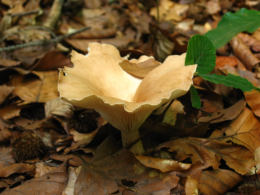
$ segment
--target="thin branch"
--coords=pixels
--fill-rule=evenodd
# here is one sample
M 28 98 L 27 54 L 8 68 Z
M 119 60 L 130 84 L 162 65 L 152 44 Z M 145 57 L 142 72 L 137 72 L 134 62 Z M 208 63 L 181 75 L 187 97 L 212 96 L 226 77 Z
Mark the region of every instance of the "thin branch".
M 39 14 L 43 11 L 41 10 L 34 10 L 26 12 L 18 13 L 11 14 L 12 17 L 19 17 L 35 14 Z
M 15 45 L 2 48 L 0 48 L 0 52 L 11 51 L 23 48 L 35 46 L 41 46 L 45 45 L 54 44 L 61 42 L 61 41 L 74 35 L 90 29 L 90 27 L 85 27 L 70 33 L 63 35 L 61 35 L 55 38 L 47 40 L 43 40 L 35 41 L 27 43 Z

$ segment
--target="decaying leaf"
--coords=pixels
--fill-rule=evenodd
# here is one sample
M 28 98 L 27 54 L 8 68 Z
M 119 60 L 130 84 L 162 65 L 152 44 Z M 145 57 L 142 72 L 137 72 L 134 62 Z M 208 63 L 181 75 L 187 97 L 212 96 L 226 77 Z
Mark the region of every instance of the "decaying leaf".
M 195 179 L 190 176 L 188 176 L 185 183 L 185 191 L 186 195 L 197 195 L 199 194 L 198 185 L 198 180 Z
M 232 171 L 223 169 L 216 169 L 218 170 L 208 171 L 203 171 L 199 181 L 199 189 L 201 193 L 205 194 L 216 195 L 223 194 L 234 187 L 239 182 L 242 180 L 241 176 Z
M 7 97 L 11 94 L 14 89 L 14 87 L 5 85 L 1 85 L 0 88 L 0 104 L 2 104 Z
M 13 174 L 18 173 L 33 173 L 33 172 L 35 168 L 35 166 L 33 165 L 22 163 L 16 163 L 14 164 L 8 165 L 6 166 L 2 164 L 0 164 L 0 177 L 7 177 Z
M 225 132 L 229 139 L 233 142 L 237 144 L 241 145 L 247 148 L 252 151 L 255 151 L 256 148 L 260 147 L 260 122 L 248 108 L 245 108 L 243 112 L 239 115 L 237 119 L 232 122 L 229 127 L 225 128 Z
M 186 4 L 181 4 L 175 3 L 169 0 L 161 0 L 160 3 L 158 10 L 159 8 L 160 12 L 159 10 L 159 16 L 157 16 L 157 11 L 157 7 L 152 8 L 150 12 L 150 14 L 156 18 L 158 17 L 161 21 L 166 21 L 170 20 L 179 21 L 183 19 L 186 15 L 189 8 L 190 7 Z
M 8 130 L 8 126 L 3 122 L 5 121 L 0 120 L 0 142 L 6 141 L 7 140 L 12 136 L 12 132 Z
M 27 181 L 21 185 L 11 189 L 7 190 L 6 190 L 1 194 L 6 195 L 11 195 L 9 194 L 15 195 L 26 194 L 30 195 L 37 194 L 42 195 L 40 194 L 48 195 L 61 194 L 65 186 L 66 180 L 67 180 L 67 176 L 65 167 L 62 165 L 60 166 L 63 166 L 63 169 L 60 167 L 57 168 L 56 171 L 51 172 L 43 176 Z
M 160 170 L 161 172 L 178 171 L 188 170 L 191 166 L 192 165 L 187 163 L 183 163 L 170 159 L 165 159 L 152 157 L 146 156 L 136 156 L 136 157 L 139 161 L 141 163 L 147 167 L 154 168 Z
M 82 167 L 82 168 L 77 179 L 76 184 L 75 182 L 74 193 L 76 195 L 81 195 L 85 194 L 94 195 L 94 194 L 105 195 L 114 193 L 118 191 L 118 188 L 116 182 L 110 179 L 103 176 L 96 172 L 91 169 L 84 167 Z
M 16 117 L 20 115 L 20 112 L 22 107 L 17 105 L 18 104 L 10 104 L 0 109 L 0 116 L 1 118 L 6 120 L 9 119 Z
M 198 121 L 200 122 L 204 122 L 217 123 L 229 120 L 233 120 L 234 119 L 241 113 L 245 106 L 245 101 L 241 100 L 239 101 L 230 107 L 222 110 L 218 112 L 214 112 L 211 116 L 204 116 L 199 118 Z
M 178 184 L 180 179 L 179 178 L 174 172 L 168 174 L 163 177 L 156 177 L 146 178 L 142 178 L 141 182 L 136 184 L 136 187 L 132 190 L 136 193 L 132 193 L 132 194 L 137 195 L 142 194 L 146 194 L 165 195 L 170 195 L 172 190 L 176 188 Z M 131 195 L 131 193 L 128 194 Z
M 168 148 L 169 151 L 175 153 L 175 157 L 177 161 L 182 161 L 190 157 L 193 165 L 198 163 L 202 165 L 204 169 L 212 166 L 215 170 L 219 167 L 221 159 L 225 160 L 226 164 L 231 168 L 237 171 L 238 173 L 243 174 L 249 173 L 255 164 L 254 159 L 253 153 L 242 147 L 238 146 L 234 146 L 231 144 L 215 140 L 198 138 L 182 138 L 184 139 L 179 139 L 171 141 L 165 143 L 160 146 L 162 148 Z
M 260 95 L 259 91 L 253 90 L 249 92 L 244 92 L 245 98 L 247 103 L 250 107 L 256 116 L 260 117 Z
M 260 61 L 251 51 L 240 38 L 236 37 L 231 40 L 231 45 L 233 49 L 235 54 L 246 66 L 249 70 L 252 70 Z
M 18 96 L 27 103 L 34 102 L 46 102 L 53 99 L 57 98 L 58 96 L 57 86 L 53 84 L 58 82 L 58 75 L 57 71 L 52 71 L 38 72 L 34 72 L 38 77 L 39 75 L 40 79 L 32 79 L 26 80 L 23 76 L 19 75 L 13 78 L 11 82 L 12 84 L 15 88 L 13 93 Z

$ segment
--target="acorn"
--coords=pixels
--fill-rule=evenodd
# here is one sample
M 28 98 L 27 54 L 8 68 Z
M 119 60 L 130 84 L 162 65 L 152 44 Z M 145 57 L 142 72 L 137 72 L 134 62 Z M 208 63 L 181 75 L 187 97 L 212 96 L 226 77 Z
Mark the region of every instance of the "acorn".
M 46 147 L 41 139 L 35 132 L 30 130 L 26 130 L 15 138 L 12 142 L 12 149 L 13 147 L 12 153 L 14 157 L 17 162 L 21 162 L 26 160 L 30 160 L 36 158 L 42 158 L 47 151 L 47 147 Z

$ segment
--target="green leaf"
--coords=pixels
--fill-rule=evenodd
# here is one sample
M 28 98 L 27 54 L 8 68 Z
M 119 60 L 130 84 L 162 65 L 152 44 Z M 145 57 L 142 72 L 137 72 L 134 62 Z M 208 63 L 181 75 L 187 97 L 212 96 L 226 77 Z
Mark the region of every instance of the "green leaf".
M 215 47 L 215 48 L 219 48 L 223 46 L 229 41 L 237 34 L 241 32 L 246 31 L 251 33 L 255 31 L 259 26 L 260 28 L 260 11 L 252 10 L 250 10 L 243 8 L 241 9 L 235 13 L 228 12 L 224 15 L 216 28 L 206 33 L 206 35 L 212 42 Z
M 201 104 L 200 97 L 197 90 L 194 86 L 191 86 L 190 91 L 191 99 L 192 107 L 199 109 L 201 108 Z
M 188 45 L 187 53 L 185 61 L 185 65 L 190 65 L 197 64 L 197 72 L 200 73 L 208 73 L 212 71 L 214 69 L 216 61 L 216 52 L 215 48 L 210 40 L 205 36 L 199 35 L 195 35 L 189 40 Z
M 254 89 L 259 90 L 260 90 L 260 89 L 254 86 L 253 85 L 253 84 L 246 79 L 239 76 L 234 75 L 230 74 L 226 75 L 207 74 L 197 74 L 200 76 L 204 79 L 213 83 L 218 84 L 223 84 L 227 86 L 235 88 L 240 89 L 245 92 L 246 91 L 250 91 Z

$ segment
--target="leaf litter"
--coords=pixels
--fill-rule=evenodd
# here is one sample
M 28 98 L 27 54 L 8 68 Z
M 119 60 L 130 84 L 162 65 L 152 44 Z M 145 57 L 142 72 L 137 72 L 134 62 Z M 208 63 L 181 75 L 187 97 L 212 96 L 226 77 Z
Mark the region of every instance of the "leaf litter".
M 260 33 L 259 26 L 254 24 L 254 19 L 259 18 L 259 1 L 220 1 L 216 0 L 202 1 L 175 1 L 169 0 L 151 1 L 123 0 L 103 1 L 57 0 L 17 1 L 3 0 L 0 4 L 0 48 L 0 194 L 61 194 L 65 195 L 80 194 L 95 194 L 99 195 L 116 194 L 136 195 L 147 194 L 161 195 L 174 194 L 238 194 L 245 193 L 256 194 L 260 191 L 258 177 L 260 166 L 260 126 L 259 85 Z M 216 59 L 213 50 L 209 52 L 210 58 L 216 61 L 216 66 L 197 59 L 190 64 L 204 64 L 200 69 L 207 73 L 211 71 L 211 77 L 233 74 L 247 79 L 251 84 L 252 91 L 242 91 L 216 82 L 212 83 L 208 75 L 198 74 L 193 77 L 193 82 L 181 72 L 176 75 L 161 79 L 160 75 L 165 73 L 155 70 L 163 68 L 163 62 L 169 55 L 175 55 L 174 59 L 186 52 L 189 40 L 194 34 L 205 34 L 217 48 Z M 93 52 L 101 52 L 94 60 L 95 64 L 89 67 L 86 74 L 82 68 L 76 71 L 76 80 L 64 88 L 75 90 L 73 103 L 60 98 L 61 89 L 58 83 L 61 78 L 69 79 L 71 70 L 75 70 L 81 55 L 91 56 Z M 144 90 L 138 89 L 134 91 L 125 86 L 117 88 L 120 84 L 117 74 L 127 75 L 133 81 L 146 80 Z M 201 101 L 201 108 L 193 109 L 188 90 L 192 83 Z M 182 82 L 188 86 L 174 91 L 166 87 L 178 77 L 188 79 Z M 126 112 L 129 97 L 137 94 L 131 105 L 136 108 L 135 114 Z M 87 80 L 92 84 L 85 88 L 85 79 L 89 79 L 90 67 L 96 75 L 95 79 Z M 82 99 L 76 97 L 84 90 L 89 90 L 89 95 L 80 97 L 85 101 L 75 104 Z M 102 52 L 95 50 L 93 44 L 107 45 Z M 202 51 L 205 45 L 195 46 L 194 55 Z M 124 131 L 140 127 L 138 135 Z M 231 32 L 224 34 L 227 22 L 231 22 Z M 109 70 L 104 64 L 112 63 L 117 58 L 117 66 L 111 66 Z M 81 80 L 82 90 L 76 83 Z

